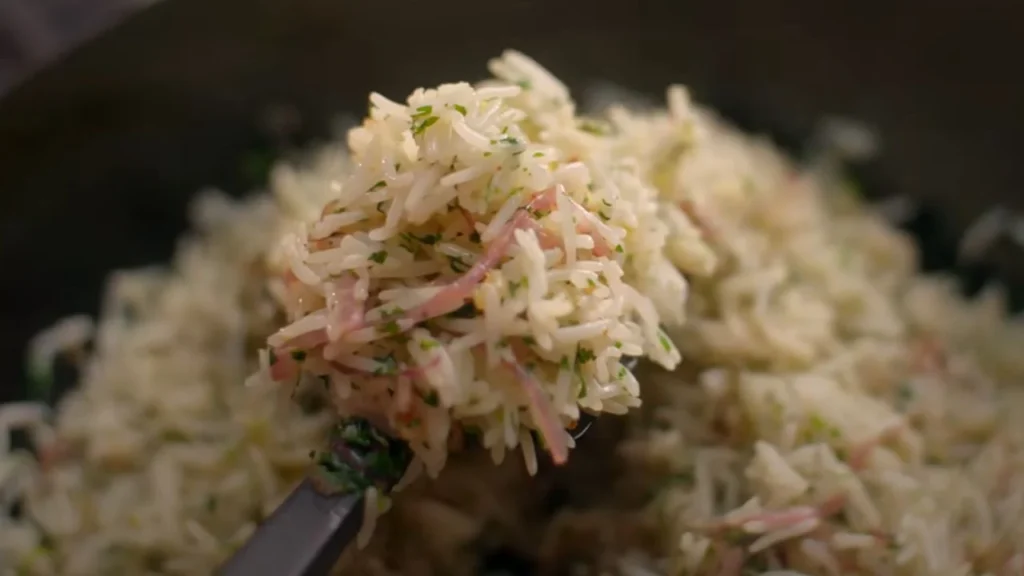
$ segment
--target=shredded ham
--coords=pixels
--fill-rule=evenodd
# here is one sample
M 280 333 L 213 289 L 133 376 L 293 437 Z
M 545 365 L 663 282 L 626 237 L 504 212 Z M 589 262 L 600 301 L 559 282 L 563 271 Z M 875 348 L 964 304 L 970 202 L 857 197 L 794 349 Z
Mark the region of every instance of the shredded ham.
M 428 301 L 414 308 L 401 318 L 401 326 L 406 329 L 423 321 L 453 312 L 462 306 L 466 300 L 471 298 L 475 289 L 486 277 L 487 273 L 495 267 L 506 255 L 513 241 L 515 231 L 529 226 L 532 221 L 531 211 L 548 210 L 554 205 L 554 189 L 549 189 L 536 195 L 524 209 L 518 211 L 492 241 L 483 255 L 464 275 L 445 287 Z
M 770 511 L 765 511 L 750 515 L 724 519 L 719 522 L 715 529 L 741 528 L 752 522 L 763 524 L 763 532 L 789 527 L 813 518 L 821 520 L 829 517 L 837 513 L 845 506 L 846 500 L 845 496 L 840 493 L 829 498 L 817 506 L 797 506 L 780 510 Z
M 704 239 L 709 240 L 714 238 L 715 234 L 714 230 L 709 221 L 698 209 L 694 202 L 688 200 L 684 200 L 679 203 L 680 208 L 693 222 L 701 232 Z
M 852 470 L 857 471 L 864 469 L 867 465 L 872 452 L 879 446 L 886 442 L 895 438 L 902 429 L 902 424 L 895 424 L 884 430 L 874 438 L 870 439 L 851 448 L 849 457 L 847 462 Z
M 940 374 L 946 370 L 947 362 L 946 354 L 941 343 L 936 338 L 930 337 L 924 337 L 913 344 L 911 348 L 911 364 L 914 370 L 925 373 Z
M 326 335 L 331 342 L 339 339 L 346 333 L 356 329 L 364 324 L 364 304 L 355 297 L 357 278 L 354 274 L 345 274 L 329 283 L 326 293 L 326 306 L 328 313 Z
M 511 370 L 522 387 L 528 399 L 530 413 L 547 448 L 555 464 L 560 465 L 566 463 L 568 456 L 568 445 L 566 434 L 554 409 L 534 375 L 520 363 L 518 359 L 506 359 L 502 362 L 505 367 Z
M 590 236 L 594 243 L 593 254 L 598 257 L 606 256 L 611 253 L 611 248 L 608 244 L 605 237 L 597 229 L 603 224 L 594 220 L 594 216 L 585 208 L 573 199 L 561 192 L 566 197 L 579 219 L 576 224 L 576 231 Z
M 298 376 L 300 369 L 299 364 L 291 356 L 290 352 L 280 349 L 271 349 L 272 358 L 269 369 L 271 378 L 277 382 L 294 380 Z
M 717 572 L 718 576 L 739 576 L 743 565 L 744 555 L 742 548 L 731 546 L 726 548 L 722 553 Z

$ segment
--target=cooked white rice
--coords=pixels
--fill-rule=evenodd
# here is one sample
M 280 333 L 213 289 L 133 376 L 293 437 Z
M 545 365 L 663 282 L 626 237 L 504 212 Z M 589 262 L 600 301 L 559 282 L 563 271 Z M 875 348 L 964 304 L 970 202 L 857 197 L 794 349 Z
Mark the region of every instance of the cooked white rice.
M 573 428 L 582 410 L 620 414 L 640 404 L 638 383 L 622 362 L 625 356 L 647 356 L 670 370 L 680 361 L 677 350 L 658 325 L 681 323 L 687 283 L 665 254 L 667 248 L 683 256 L 705 248 L 700 237 L 679 238 L 669 245 L 662 211 L 687 224 L 689 219 L 676 207 L 658 206 L 657 191 L 637 175 L 641 159 L 630 157 L 605 137 L 589 133 L 560 82 L 524 56 L 511 51 L 490 64 L 497 78 L 475 87 L 464 83 L 417 90 L 402 104 L 372 93 L 368 120 L 347 134 L 353 165 L 316 221 L 283 240 L 276 261 L 285 272 L 278 289 L 290 323 L 270 337 L 265 374 L 277 381 L 291 381 L 301 372 L 324 379 L 341 414 L 373 415 L 393 435 L 408 441 L 429 474 L 436 477 L 446 460 L 451 440 L 466 430 L 475 431 L 496 462 L 503 461 L 506 450 L 522 447 L 527 468 L 535 473 L 538 463 L 530 431 L 535 431 L 556 462 L 563 463 L 572 440 L 564 429 Z
M 288 400 L 293 386 L 269 383 L 270 355 L 254 352 L 269 336 L 274 347 L 322 329 L 347 370 L 373 372 L 372 357 L 394 354 L 410 367 L 445 366 L 442 372 L 406 372 L 439 401 L 415 404 L 434 418 L 425 424 L 417 455 L 440 479 L 414 481 L 379 522 L 369 548 L 345 558 L 346 573 L 393 575 L 476 575 L 481 547 L 499 542 L 530 555 L 550 574 L 766 574 L 1010 575 L 1024 571 L 1024 440 L 1021 348 L 1024 326 L 1008 318 L 998 289 L 966 302 L 951 280 L 920 275 L 913 243 L 851 194 L 832 156 L 799 168 L 767 141 L 740 133 L 672 87 L 664 110 L 616 105 L 600 116 L 581 118 L 562 83 L 521 54 L 510 53 L 492 64 L 493 81 L 418 92 L 404 104 L 373 97 L 372 120 L 322 151 L 309 166 L 276 168 L 273 196 L 237 204 L 207 195 L 197 209 L 197 234 L 182 246 L 171 269 L 116 274 L 78 387 L 55 412 L 22 402 L 0 408 L 0 430 L 26 429 L 40 454 L 11 450 L 0 433 L 0 503 L 24 502 L 23 515 L 0 517 L 0 574 L 208 574 L 291 489 L 332 417 L 326 412 L 305 413 Z M 566 427 L 582 409 L 611 411 L 636 405 L 638 390 L 610 378 L 619 356 L 600 332 L 627 326 L 627 344 L 670 367 L 678 361 L 675 348 L 659 356 L 655 327 L 665 323 L 684 360 L 674 374 L 648 367 L 637 375 L 644 400 L 616 451 L 627 468 L 611 465 L 603 417 L 565 469 L 578 504 L 551 517 L 540 509 L 558 475 L 535 476 L 529 403 L 499 366 L 501 337 L 531 336 L 538 365 L 553 367 L 537 381 Z M 560 246 L 546 249 L 534 226 L 515 232 L 507 255 L 474 293 L 475 319 L 456 318 L 408 332 L 409 342 L 347 328 L 323 314 L 334 269 L 360 301 L 414 308 L 454 279 L 450 258 L 469 264 L 486 252 L 467 238 L 475 230 L 484 245 L 500 237 L 516 205 L 483 196 L 485 177 L 523 204 L 550 190 L 564 191 L 542 220 Z M 576 359 L 574 342 L 585 342 L 607 369 L 584 373 L 606 394 L 590 400 L 564 394 L 560 356 Z M 583 289 L 600 272 L 608 294 L 621 289 L 618 313 L 550 323 L 562 305 L 577 313 L 603 305 Z M 492 453 L 448 453 L 448 432 L 456 421 L 481 427 Z M 78 328 L 37 339 L 35 367 L 89 335 Z M 852 126 L 833 123 L 833 136 L 847 156 L 869 153 L 876 143 Z M 570 196 L 591 214 L 611 201 L 614 210 L 585 231 L 564 226 Z M 359 396 L 331 373 L 331 392 L 342 411 L 371 408 L 395 417 L 394 404 L 353 404 Z M 594 254 L 592 241 L 610 231 L 623 239 L 624 256 Z M 472 232 L 445 208 L 455 198 L 475 219 Z M 401 234 L 443 235 L 406 252 Z M 539 309 L 516 327 L 508 311 L 525 306 Z M 518 445 L 527 459 L 490 463 Z M 437 117 L 413 138 L 407 127 Z M 530 278 L 513 296 L 506 282 Z M 418 352 L 445 354 L 436 364 Z M 515 146 L 493 145 L 510 133 Z M 474 363 L 457 360 L 482 348 Z M 439 346 L 409 346 L 430 338 Z M 445 169 L 433 174 L 428 157 Z M 528 171 L 505 170 L 520 161 Z

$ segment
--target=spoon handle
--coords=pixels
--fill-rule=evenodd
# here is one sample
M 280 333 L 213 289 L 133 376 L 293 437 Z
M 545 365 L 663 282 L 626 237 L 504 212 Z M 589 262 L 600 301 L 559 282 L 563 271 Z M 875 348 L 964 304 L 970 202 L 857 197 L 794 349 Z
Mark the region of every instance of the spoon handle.
M 219 576 L 323 576 L 329 573 L 343 551 L 357 536 L 363 521 L 363 492 L 324 496 L 316 490 L 309 479 L 305 479 L 273 513 L 257 529 L 251 538 L 218 571 Z

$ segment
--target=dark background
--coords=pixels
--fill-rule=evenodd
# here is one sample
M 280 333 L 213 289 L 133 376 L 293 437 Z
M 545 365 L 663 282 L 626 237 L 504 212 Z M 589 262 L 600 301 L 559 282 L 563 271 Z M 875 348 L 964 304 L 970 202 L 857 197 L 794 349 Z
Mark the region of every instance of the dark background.
M 837 114 L 863 119 L 883 132 L 883 157 L 859 171 L 871 194 L 909 193 L 932 209 L 913 226 L 927 234 L 927 266 L 946 267 L 955 238 L 972 219 L 995 201 L 1021 208 L 1020 139 L 1024 129 L 1024 83 L 1019 70 L 1023 31 L 1015 3 L 994 1 L 943 5 L 925 1 L 879 2 L 680 0 L 598 3 L 581 0 L 442 0 L 431 2 L 312 0 L 168 0 L 144 11 L 12 88 L 0 101 L 0 313 L 0 401 L 21 395 L 23 345 L 30 335 L 65 314 L 95 310 L 107 270 L 167 260 L 182 229 L 186 199 L 198 188 L 212 183 L 239 193 L 255 181 L 247 155 L 264 153 L 272 143 L 261 120 L 267 108 L 288 105 L 302 113 L 295 142 L 325 135 L 328 119 L 338 112 L 363 113 L 369 89 L 402 98 L 412 87 L 484 76 L 486 60 L 509 46 L 525 51 L 577 88 L 600 78 L 658 94 L 672 81 L 686 82 L 699 100 L 711 103 L 746 126 L 772 133 L 785 144 L 798 143 L 822 115 Z M 987 265 L 1015 284 L 1024 278 L 1016 252 L 1004 248 Z

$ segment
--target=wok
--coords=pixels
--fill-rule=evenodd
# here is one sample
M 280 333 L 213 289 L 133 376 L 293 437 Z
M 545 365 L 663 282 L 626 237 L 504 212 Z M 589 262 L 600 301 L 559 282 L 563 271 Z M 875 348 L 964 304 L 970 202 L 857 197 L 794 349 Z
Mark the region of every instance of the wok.
M 1024 202 L 1018 174 L 1024 121 L 1024 78 L 1010 66 L 1024 46 L 1013 2 L 944 6 L 925 1 L 769 2 L 655 0 L 601 4 L 579 0 L 440 0 L 432 3 L 320 0 L 168 0 L 135 16 L 26 80 L 0 99 L 0 313 L 0 402 L 24 397 L 24 343 L 35 332 L 66 314 L 96 311 L 105 275 L 111 270 L 166 261 L 184 227 L 187 201 L 198 188 L 212 184 L 238 194 L 259 183 L 261 158 L 327 135 L 331 119 L 338 113 L 363 114 L 370 89 L 400 97 L 414 87 L 483 76 L 486 59 L 511 46 L 530 54 L 578 89 L 602 78 L 658 96 L 668 82 L 684 81 L 700 101 L 714 105 L 743 126 L 774 135 L 781 144 L 796 147 L 824 114 L 861 118 L 883 135 L 881 157 L 856 169 L 870 195 L 907 194 L 926 207 L 910 225 L 921 237 L 926 268 L 952 268 L 956 238 L 975 217 L 996 202 L 1019 209 Z M 1024 277 L 1012 248 L 1002 247 L 977 266 L 961 270 L 971 290 L 993 274 L 1019 286 Z

